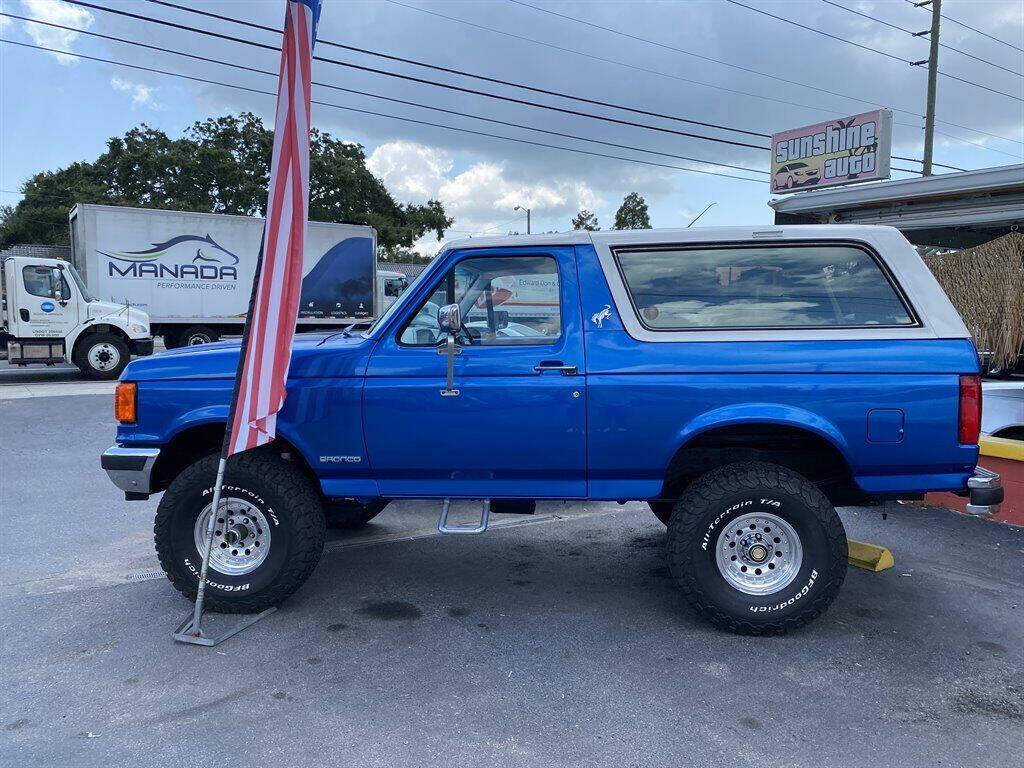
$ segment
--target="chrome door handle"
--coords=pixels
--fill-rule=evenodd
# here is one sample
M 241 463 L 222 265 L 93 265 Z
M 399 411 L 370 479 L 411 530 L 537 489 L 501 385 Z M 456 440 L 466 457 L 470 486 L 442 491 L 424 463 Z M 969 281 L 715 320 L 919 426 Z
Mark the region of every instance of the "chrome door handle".
M 543 361 L 534 367 L 534 371 L 538 373 L 543 373 L 547 371 L 559 371 L 564 375 L 571 376 L 576 375 L 578 371 L 577 366 L 573 365 L 565 365 L 560 361 Z

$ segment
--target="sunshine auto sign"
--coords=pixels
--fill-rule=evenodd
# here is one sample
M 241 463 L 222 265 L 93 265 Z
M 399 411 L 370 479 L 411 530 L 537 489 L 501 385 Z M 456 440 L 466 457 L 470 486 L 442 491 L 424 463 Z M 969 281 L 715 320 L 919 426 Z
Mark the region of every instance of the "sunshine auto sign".
M 892 114 L 891 110 L 883 109 L 774 134 L 772 140 L 771 190 L 775 193 L 786 193 L 865 181 L 889 178 L 890 172 Z

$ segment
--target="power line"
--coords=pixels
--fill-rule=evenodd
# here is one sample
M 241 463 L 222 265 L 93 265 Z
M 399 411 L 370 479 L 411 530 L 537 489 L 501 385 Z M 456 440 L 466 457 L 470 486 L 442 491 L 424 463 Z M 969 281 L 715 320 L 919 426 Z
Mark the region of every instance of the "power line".
M 684 167 L 556 145 L 519 138 L 511 137 L 431 122 L 336 104 L 313 99 L 314 104 L 361 114 L 379 117 L 457 132 L 567 152 L 681 171 L 734 179 L 763 185 L 763 180 L 705 170 Z M 56 53 L 88 60 L 219 86 L 270 96 L 277 96 L 275 92 L 149 67 L 38 45 L 0 38 L 0 42 L 26 48 Z
M 244 39 L 203 30 L 198 30 L 192 27 L 168 21 L 156 19 L 100 6 L 77 0 L 64 0 L 67 2 L 92 8 L 145 21 L 209 35 L 232 41 L 264 48 L 272 48 L 271 46 Z M 281 32 L 272 27 L 196 9 L 163 0 L 147 0 L 153 3 L 229 22 L 278 34 Z M 354 48 L 337 43 L 318 39 L 318 43 L 326 45 L 354 50 L 363 53 L 388 59 L 394 59 L 419 66 L 446 71 L 456 72 L 464 76 L 484 80 L 495 81 L 495 79 L 467 72 L 452 70 L 427 63 L 408 59 L 404 59 L 386 54 L 359 48 Z M 364 67 L 318 56 L 313 56 L 316 59 L 339 65 L 404 79 L 427 83 L 439 87 L 457 90 L 467 90 L 458 87 L 432 81 L 427 81 L 382 70 Z M 1017 156 L 998 149 L 992 148 L 980 143 L 961 138 L 945 132 L 942 136 L 994 152 L 1000 153 L 1016 159 Z M 528 104 L 555 111 L 565 111 L 560 108 L 512 99 L 492 94 L 486 94 L 491 98 L 495 98 Z M 946 121 L 938 121 L 952 126 L 990 136 L 1002 140 L 1009 141 L 1013 140 Z M 505 81 L 496 81 L 504 84 L 525 89 L 544 92 L 543 89 L 538 89 L 532 86 L 522 85 Z M 615 118 L 596 117 L 588 113 L 581 113 L 570 110 L 570 113 L 607 121 L 615 122 Z M 586 99 L 565 94 L 560 94 L 563 98 L 587 101 Z M 702 137 L 706 140 L 729 143 L 727 140 L 711 137 Z M 672 132 L 668 129 L 649 127 L 653 131 Z M 924 116 L 909 110 L 896 110 L 922 117 Z M 722 126 L 724 130 L 740 131 L 741 129 Z M 916 128 L 913 124 L 898 123 L 907 127 Z M 752 132 L 746 132 L 763 137 L 768 134 L 760 134 Z M 676 132 L 686 136 L 695 136 L 684 132 Z M 752 146 L 746 144 L 733 142 L 741 146 Z M 481 93 L 476 91 L 468 90 L 472 93 Z M 574 52 L 570 49 L 563 49 L 569 52 Z M 616 107 L 622 109 L 629 109 L 624 107 Z M 864 102 L 873 104 L 878 105 L 873 102 Z M 796 106 L 808 106 L 796 104 Z M 405 6 L 411 8 L 414 6 Z M 627 121 L 626 124 L 632 124 Z
M 889 58 L 912 66 L 916 66 L 912 61 L 891 53 L 818 29 L 800 23 L 741 2 L 737 0 L 723 0 L 726 2 L 791 25 Z M 937 69 L 938 74 L 950 79 L 982 89 L 1017 101 L 1024 102 L 1024 97 L 1005 92 Z
M 820 0 L 826 4 L 893 29 L 903 32 L 915 38 L 925 33 L 916 33 L 912 30 L 875 17 L 852 8 L 847 7 L 831 0 Z M 1024 74 L 1009 68 L 975 55 L 948 44 L 939 41 L 940 47 L 1017 76 L 1024 78 Z
M 626 106 L 487 76 L 379 52 L 318 38 L 318 44 L 382 58 L 400 63 L 409 64 L 447 73 L 481 80 L 495 84 L 522 89 L 546 95 L 617 109 L 647 116 L 671 120 L 758 137 L 766 137 L 770 135 L 744 129 Z M 265 31 L 280 34 L 280 30 L 272 27 L 238 19 L 162 0 L 147 0 L 152 3 Z
M 593 100 L 585 98 L 539 88 L 535 87 L 480 75 L 460 70 L 456 70 L 429 64 L 424 62 L 384 54 L 366 49 L 354 47 L 318 38 L 318 43 L 322 45 L 326 45 L 390 59 L 447 72 L 459 74 L 459 75 L 483 80 L 542 93 L 556 95 L 563 98 L 579 100 L 585 102 L 610 106 L 620 109 L 630 109 L 621 106 Z M 386 0 L 393 4 L 413 10 L 421 11 L 433 15 L 449 20 L 467 24 L 476 27 L 501 34 L 505 34 L 511 37 L 533 43 L 544 45 L 549 45 L 554 48 L 566 52 L 584 56 L 591 58 L 656 74 L 700 85 L 704 85 L 708 87 L 718 87 L 664 73 L 659 72 L 613 60 L 595 56 L 559 46 L 556 46 L 529 38 L 476 24 L 460 19 L 424 9 L 393 0 Z M 280 31 L 272 27 L 232 17 L 192 8 L 175 3 L 168 0 L 146 0 L 154 4 L 172 8 L 224 21 L 241 25 L 252 28 L 277 34 L 280 34 Z M 650 112 L 639 110 L 641 113 L 646 114 L 673 119 L 681 120 L 685 122 L 695 122 L 700 125 L 713 126 L 722 129 L 760 137 L 769 138 L 770 134 L 761 133 L 739 129 L 733 127 L 695 121 L 688 121 L 687 119 L 663 115 L 658 113 Z M 817 107 L 779 100 L 748 93 L 741 91 L 735 91 L 731 89 L 724 88 L 720 89 L 722 90 L 760 98 L 768 98 L 770 100 L 811 109 L 822 109 Z M 987 149 L 1004 154 L 1008 154 L 965 139 L 947 134 L 942 134 L 949 138 L 971 144 L 980 148 Z M 69 2 L 98 8 L 103 11 L 103 8 L 98 6 L 92 6 L 87 3 L 78 3 L 73 0 L 66 0 Z M 965 170 L 958 167 L 936 164 L 935 165 L 954 170 Z M 895 159 L 901 159 L 916 162 L 913 158 L 906 158 L 898 157 Z M 679 159 L 689 159 L 681 156 L 670 155 Z M 900 123 L 911 128 L 916 126 Z M 515 124 L 508 124 L 514 127 L 522 127 Z M 110 9 L 105 9 L 115 13 L 119 13 Z M 897 111 L 905 111 L 911 114 L 917 114 L 904 110 Z M 974 130 L 969 128 L 963 127 L 966 130 Z M 608 144 L 611 146 L 619 146 L 621 145 Z M 664 155 L 666 153 L 654 153 Z M 637 150 L 640 151 L 649 151 L 647 150 Z M 751 169 L 741 169 L 744 170 L 753 170 Z M 908 172 L 917 172 L 908 170 Z M 547 131 L 540 131 L 545 132 L 552 133 Z
M 782 99 L 764 94 L 745 91 L 696 80 L 615 59 L 605 57 L 540 40 L 413 5 L 397 0 L 384 0 L 390 4 L 478 29 L 578 56 L 711 89 L 829 114 L 835 114 L 835 109 Z M 938 119 L 937 122 L 1005 141 L 1015 141 L 1010 139 L 973 128 Z M 1017 156 L 950 134 L 942 134 L 948 138 L 986 150 L 1014 157 Z M 895 111 L 921 118 L 925 117 L 914 110 L 893 107 L 889 107 Z M 876 102 L 869 101 L 851 96 L 844 96 L 846 99 L 879 106 Z M 896 121 L 897 125 L 918 129 L 917 125 Z M 163 0 L 149 0 L 165 4 Z
M 1024 49 L 992 35 L 958 20 L 952 18 L 944 14 L 940 14 L 941 18 L 958 25 L 989 39 L 1002 44 L 1020 52 L 1024 52 Z
M 314 60 L 343 67 L 372 73 L 416 83 L 507 102 L 610 123 L 638 128 L 716 143 L 762 150 L 763 146 L 657 126 L 550 105 L 432 80 L 314 55 Z M 80 0 L 64 0 L 69 3 L 144 21 L 277 52 L 277 47 L 250 40 L 164 20 L 147 17 L 125 11 L 100 6 Z
M 642 148 L 631 145 L 621 144 L 495 119 L 372 93 L 321 82 L 313 80 L 311 84 L 334 90 L 439 112 L 459 117 L 463 117 L 520 129 L 612 147 L 749 172 L 769 175 L 769 171 Z M 259 74 L 277 77 L 277 73 L 248 66 L 119 37 L 40 20 L 0 11 L 1 16 L 51 27 L 112 41 Z M 892 155 L 894 159 L 920 163 L 918 159 Z M 953 170 L 966 170 L 953 166 L 935 164 Z M 894 168 L 909 173 L 920 173 L 912 169 Z M 763 151 L 770 151 L 769 147 L 763 147 Z
M 311 84 L 334 90 L 434 111 L 458 117 L 463 117 L 520 129 L 613 147 L 676 159 L 767 175 L 768 171 L 754 168 L 653 150 L 565 133 L 507 121 L 483 117 L 467 113 L 335 85 L 314 80 Z M 114 36 L 21 16 L 0 11 L 1 16 L 42 25 L 143 48 L 259 74 L 277 77 L 277 72 L 257 68 Z

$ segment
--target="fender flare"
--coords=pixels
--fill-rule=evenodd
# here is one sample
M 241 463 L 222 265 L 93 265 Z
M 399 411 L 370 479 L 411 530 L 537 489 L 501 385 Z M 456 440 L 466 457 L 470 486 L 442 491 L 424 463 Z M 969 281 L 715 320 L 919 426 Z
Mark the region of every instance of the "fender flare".
M 805 409 L 790 405 L 768 402 L 764 403 L 745 403 L 726 406 L 702 413 L 686 424 L 674 437 L 674 447 L 670 459 L 696 437 L 713 429 L 738 425 L 766 424 L 790 427 L 810 432 L 828 441 L 837 451 L 851 469 L 850 452 L 848 443 L 842 432 L 832 423 L 819 415 Z

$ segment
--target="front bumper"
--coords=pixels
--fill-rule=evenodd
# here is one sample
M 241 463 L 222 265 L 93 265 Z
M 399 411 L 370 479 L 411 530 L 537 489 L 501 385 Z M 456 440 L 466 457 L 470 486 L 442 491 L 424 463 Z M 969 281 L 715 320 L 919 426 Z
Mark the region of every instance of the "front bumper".
M 1004 498 L 1004 493 L 1000 476 L 996 473 L 979 466 L 975 470 L 974 474 L 968 481 L 969 502 L 966 507 L 966 511 L 971 515 L 988 516 L 998 513 Z
M 101 454 L 101 466 L 107 473 L 112 482 L 125 493 L 126 500 L 145 500 L 152 492 L 151 479 L 153 468 L 160 453 L 160 448 L 131 448 L 114 445 Z
M 154 348 L 154 339 L 150 337 L 148 338 L 130 340 L 130 351 L 133 355 L 142 356 L 148 356 L 153 354 Z

